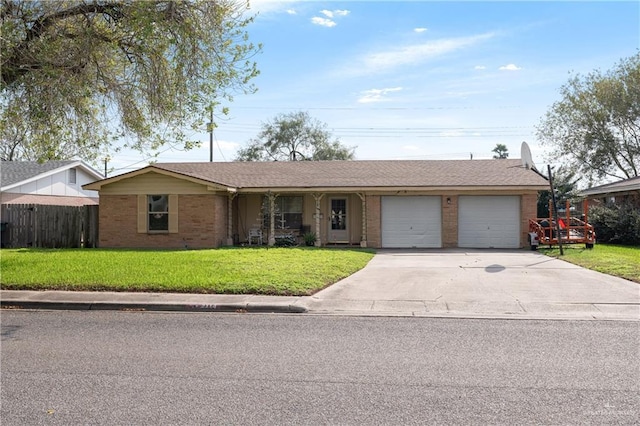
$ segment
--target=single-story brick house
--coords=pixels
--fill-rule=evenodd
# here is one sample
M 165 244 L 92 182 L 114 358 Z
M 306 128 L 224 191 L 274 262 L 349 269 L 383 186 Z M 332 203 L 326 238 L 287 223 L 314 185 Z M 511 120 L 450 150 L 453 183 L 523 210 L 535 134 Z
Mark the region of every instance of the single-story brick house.
M 168 247 L 210 248 L 233 244 L 256 243 L 272 244 L 282 235 L 298 236 L 309 232 L 316 233 L 316 246 L 340 244 L 379 248 L 437 248 L 441 247 L 496 248 L 515 248 L 527 246 L 528 218 L 535 218 L 538 192 L 547 188 L 547 180 L 535 171 L 522 166 L 521 160 L 503 159 L 499 160 L 396 161 L 215 162 L 205 163 L 167 163 L 151 165 L 138 170 L 85 185 L 84 189 L 98 191 L 100 196 L 100 247 Z
M 629 202 L 640 208 L 640 176 L 631 178 L 589 188 L 581 192 L 580 196 L 589 200 L 589 205 L 607 204 L 611 203 L 618 204 Z

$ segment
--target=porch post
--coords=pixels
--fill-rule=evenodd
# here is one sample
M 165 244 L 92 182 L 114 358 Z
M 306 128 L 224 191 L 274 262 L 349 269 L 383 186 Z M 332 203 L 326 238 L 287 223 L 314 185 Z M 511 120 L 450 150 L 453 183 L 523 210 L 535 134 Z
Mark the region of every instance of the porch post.
M 322 245 L 321 239 L 320 216 L 321 218 L 320 202 L 325 194 L 313 193 L 313 196 L 315 200 L 315 215 L 314 213 L 315 221 L 315 232 L 316 236 L 315 247 L 321 247 Z
M 238 195 L 235 192 L 230 194 L 229 192 L 228 197 L 227 228 L 227 240 L 226 242 L 228 246 L 232 246 L 234 242 L 233 241 L 233 237 L 232 233 L 233 231 L 232 227 L 233 223 L 233 206 L 232 206 L 234 198 Z
M 276 196 L 269 191 L 268 193 L 269 207 L 269 214 L 270 220 L 269 229 L 268 246 L 274 246 L 275 244 L 275 200 Z
M 360 243 L 361 247 L 366 248 L 367 246 L 367 226 L 366 219 L 367 221 L 366 208 L 366 195 L 363 193 L 358 193 L 356 194 L 360 197 L 362 204 L 362 232 L 361 241 Z

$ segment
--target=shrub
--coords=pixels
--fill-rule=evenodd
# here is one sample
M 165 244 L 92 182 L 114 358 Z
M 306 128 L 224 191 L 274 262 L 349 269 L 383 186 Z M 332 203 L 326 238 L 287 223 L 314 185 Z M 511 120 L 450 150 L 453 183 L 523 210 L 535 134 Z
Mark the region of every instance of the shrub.
M 314 246 L 316 242 L 317 238 L 315 233 L 311 232 L 308 232 L 303 235 L 303 238 L 306 246 Z
M 594 227 L 596 234 L 597 241 L 608 243 L 628 245 L 640 245 L 640 211 L 631 204 L 629 203 L 618 205 L 596 206 L 589 209 L 589 221 Z
M 275 246 L 278 247 L 287 247 L 296 246 L 297 244 L 294 236 L 290 235 L 284 235 L 280 236 L 276 236 L 275 239 Z

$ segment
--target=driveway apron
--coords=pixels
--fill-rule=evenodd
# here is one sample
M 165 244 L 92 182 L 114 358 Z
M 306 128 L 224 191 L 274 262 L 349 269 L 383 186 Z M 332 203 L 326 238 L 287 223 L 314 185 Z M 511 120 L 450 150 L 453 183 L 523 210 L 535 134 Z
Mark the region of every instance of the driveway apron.
M 325 313 L 434 316 L 563 319 L 605 319 L 640 320 L 640 284 L 593 271 L 528 250 L 495 250 L 439 249 L 435 250 L 380 250 L 364 269 L 309 298 L 306 304 L 311 313 Z

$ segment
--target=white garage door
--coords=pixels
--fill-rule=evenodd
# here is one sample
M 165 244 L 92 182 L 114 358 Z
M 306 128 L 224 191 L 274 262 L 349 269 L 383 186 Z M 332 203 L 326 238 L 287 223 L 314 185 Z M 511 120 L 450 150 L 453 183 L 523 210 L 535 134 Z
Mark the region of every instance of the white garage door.
M 458 246 L 465 248 L 520 248 L 520 196 L 460 196 L 458 208 Z
M 441 248 L 441 197 L 437 196 L 383 196 L 381 202 L 382 246 L 388 248 Z

